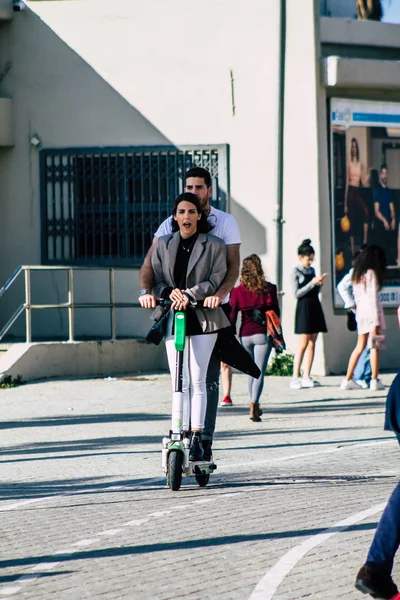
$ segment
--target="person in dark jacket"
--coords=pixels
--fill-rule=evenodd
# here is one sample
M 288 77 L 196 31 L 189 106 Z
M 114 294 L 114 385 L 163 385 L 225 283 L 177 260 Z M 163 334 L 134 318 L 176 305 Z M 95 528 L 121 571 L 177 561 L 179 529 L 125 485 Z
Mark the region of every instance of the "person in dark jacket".
M 368 554 L 366 562 L 359 571 L 356 577 L 355 587 L 364 593 L 368 593 L 377 598 L 389 600 L 399 592 L 391 577 L 395 555 L 400 545 L 400 481 L 392 493 L 377 526 Z M 386 403 L 385 430 L 390 430 L 394 432 L 400 445 L 400 370 L 396 376 L 389 390 Z
M 280 312 L 277 294 L 277 287 L 266 280 L 260 259 L 257 255 L 253 254 L 243 260 L 240 278 L 240 285 L 232 290 L 230 300 L 232 309 L 230 319 L 235 326 L 239 311 L 242 317 L 239 333 L 240 341 L 262 372 L 259 378 L 248 377 L 248 388 L 250 400 L 250 420 L 259 421 L 262 413 L 259 402 L 263 389 L 265 371 L 272 348 L 272 344 L 266 334 L 266 326 L 258 324 L 255 320 L 253 310 L 258 308 L 264 316 L 267 310 L 273 310 L 279 318 Z

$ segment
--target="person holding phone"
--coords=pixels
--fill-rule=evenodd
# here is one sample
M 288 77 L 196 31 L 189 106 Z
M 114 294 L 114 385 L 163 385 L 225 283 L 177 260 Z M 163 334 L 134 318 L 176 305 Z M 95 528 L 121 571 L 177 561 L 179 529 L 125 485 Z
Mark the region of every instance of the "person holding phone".
M 322 307 L 318 296 L 326 277 L 327 273 L 317 277 L 314 269 L 311 265 L 315 257 L 315 252 L 310 239 L 305 239 L 298 248 L 298 254 L 299 264 L 292 270 L 292 282 L 293 292 L 297 300 L 295 319 L 295 334 L 299 335 L 299 343 L 294 360 L 294 377 L 290 385 L 291 389 L 311 388 L 321 385 L 310 376 L 314 357 L 316 340 L 319 332 L 327 332 L 326 324 Z M 300 376 L 303 359 L 305 359 L 303 377 Z

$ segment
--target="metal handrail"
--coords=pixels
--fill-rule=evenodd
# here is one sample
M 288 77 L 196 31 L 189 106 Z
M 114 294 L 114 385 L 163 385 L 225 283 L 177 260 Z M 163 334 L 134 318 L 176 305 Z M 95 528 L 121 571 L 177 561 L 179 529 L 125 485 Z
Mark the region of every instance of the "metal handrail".
M 115 302 L 115 270 L 126 270 L 130 267 L 111 267 L 53 266 L 21 265 L 0 289 L 0 299 L 23 271 L 25 275 L 25 302 L 19 306 L 12 316 L 0 331 L 0 341 L 3 338 L 21 314 L 25 311 L 26 325 L 26 342 L 28 343 L 32 341 L 31 311 L 35 309 L 68 308 L 68 318 L 69 340 L 70 342 L 74 341 L 74 314 L 75 308 L 111 308 L 111 340 L 116 340 L 116 316 L 115 312 L 117 308 L 137 308 L 141 305 L 137 302 Z M 31 271 L 58 270 L 68 271 L 68 301 L 51 304 L 31 304 Z M 78 303 L 74 302 L 74 281 L 73 272 L 82 270 L 91 271 L 109 271 L 109 292 L 110 302 Z

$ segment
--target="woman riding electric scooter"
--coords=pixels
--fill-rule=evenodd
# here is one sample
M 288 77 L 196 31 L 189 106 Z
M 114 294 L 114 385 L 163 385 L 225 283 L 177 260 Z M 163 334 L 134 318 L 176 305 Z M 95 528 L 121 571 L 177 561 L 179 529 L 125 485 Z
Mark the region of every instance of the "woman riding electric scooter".
M 186 335 L 184 347 L 182 382 L 182 390 L 184 402 L 183 430 L 189 429 L 189 415 L 191 430 L 193 434 L 190 450 L 190 460 L 201 461 L 203 457 L 201 434 L 203 428 L 207 401 L 206 386 L 206 377 L 209 360 L 217 339 L 217 331 L 230 327 L 230 322 L 221 308 L 208 308 L 202 304 L 206 298 L 213 295 L 220 285 L 226 275 L 226 249 L 223 241 L 209 233 L 210 228 L 196 196 L 190 193 L 183 193 L 176 199 L 173 209 L 173 233 L 159 238 L 152 256 L 152 265 L 155 284 L 151 293 L 157 298 L 169 299 L 172 303 L 167 325 L 166 342 L 168 361 L 174 387 L 176 375 L 176 348 L 174 340 L 174 311 L 184 311 L 186 315 Z

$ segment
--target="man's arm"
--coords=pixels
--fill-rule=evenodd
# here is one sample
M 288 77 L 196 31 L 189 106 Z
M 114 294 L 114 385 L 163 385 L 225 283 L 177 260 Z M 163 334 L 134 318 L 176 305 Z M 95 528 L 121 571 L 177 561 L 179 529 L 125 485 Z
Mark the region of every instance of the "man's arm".
M 230 244 L 226 246 L 227 272 L 225 277 L 220 286 L 216 291 L 214 295 L 207 298 L 204 302 L 204 306 L 211 308 L 217 308 L 225 297 L 233 288 L 239 276 L 240 260 L 240 244 Z
M 150 293 L 154 284 L 154 275 L 152 266 L 151 261 L 151 257 L 154 250 L 157 244 L 157 237 L 154 237 L 152 244 L 146 255 L 142 266 L 140 270 L 139 277 L 139 281 L 140 289 L 147 289 Z M 149 293 L 140 297 L 139 300 L 140 303 L 143 308 L 155 308 L 156 304 L 155 297 Z
M 375 217 L 383 223 L 386 230 L 389 230 L 389 224 L 385 218 L 380 211 L 380 203 L 378 202 L 374 202 L 374 211 Z
M 389 207 L 390 206 L 391 219 L 391 223 L 390 226 L 392 230 L 394 230 L 396 225 L 395 212 L 394 204 L 391 200 Z

